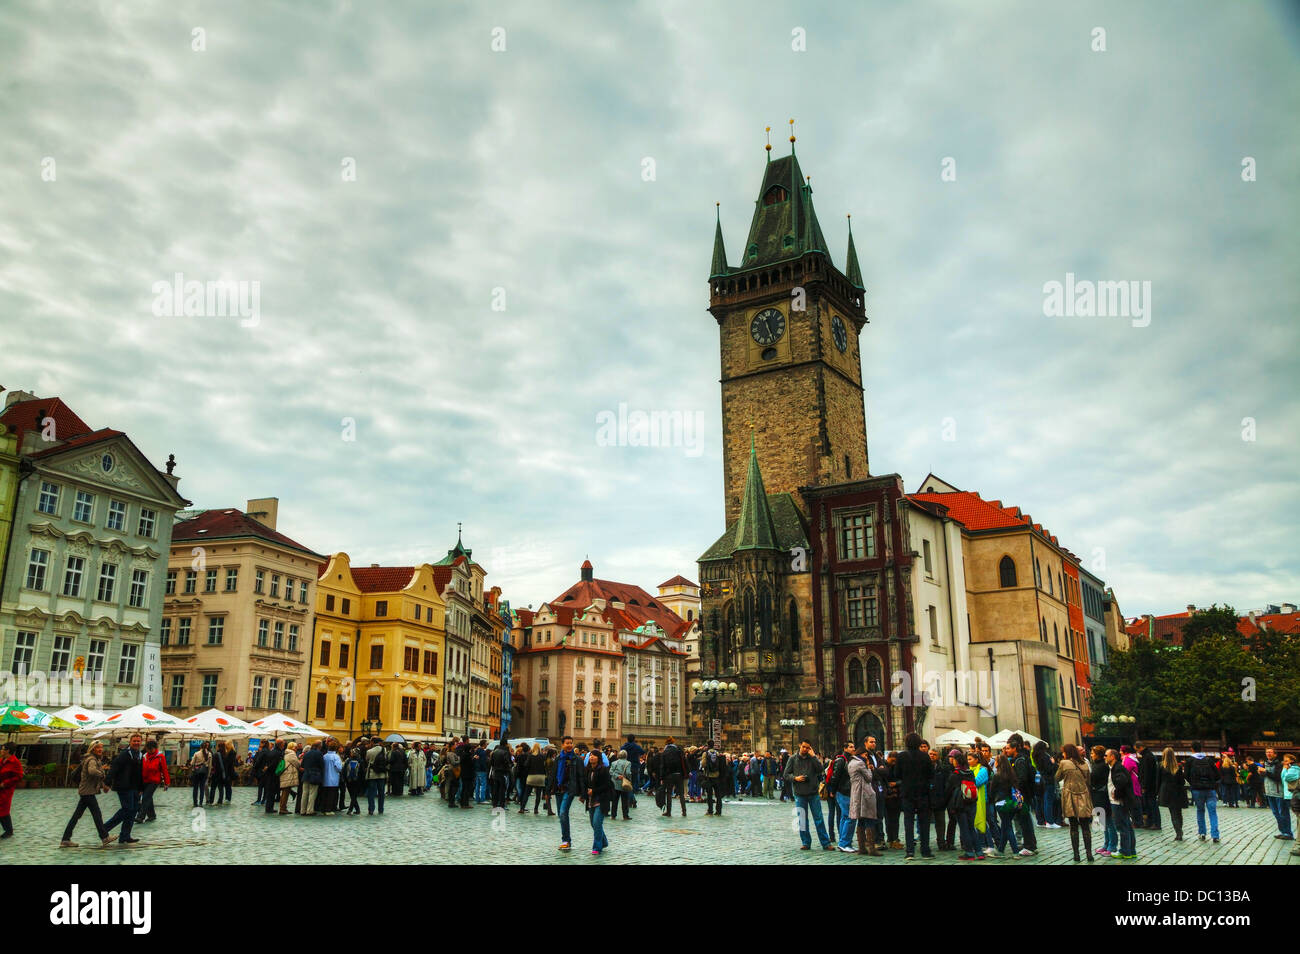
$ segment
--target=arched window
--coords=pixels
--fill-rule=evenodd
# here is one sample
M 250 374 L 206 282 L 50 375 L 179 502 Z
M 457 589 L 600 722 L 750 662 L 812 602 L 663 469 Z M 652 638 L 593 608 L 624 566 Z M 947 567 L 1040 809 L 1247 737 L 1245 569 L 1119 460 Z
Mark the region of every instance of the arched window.
M 792 651 L 798 651 L 800 634 L 799 628 L 798 613 L 796 601 L 791 597 L 788 607 L 788 630 L 790 641 L 790 647 Z
M 743 644 L 747 647 L 752 647 L 754 643 L 755 617 L 755 600 L 753 591 L 748 589 L 744 592 L 743 611 Z
M 1059 629 L 1056 621 L 1053 625 L 1054 640 L 1058 653 L 1060 650 Z
M 1003 557 L 999 564 L 1000 587 L 1015 587 L 1017 584 L 1017 579 L 1016 566 L 1014 561 L 1009 555 Z
M 864 677 L 862 664 L 858 658 L 850 657 L 847 668 L 847 695 L 854 696 L 864 694 Z
M 757 610 L 758 614 L 759 646 L 764 649 L 770 648 L 772 640 L 772 601 L 771 594 L 767 586 L 760 586 Z
M 786 189 L 779 185 L 773 185 L 765 194 L 763 200 L 763 205 L 768 206 L 788 200 L 788 193 Z
M 1046 642 L 1046 625 L 1044 619 L 1040 619 L 1040 635 L 1041 641 Z
M 688 613 L 687 620 L 688 622 L 694 619 L 693 613 L 693 609 L 688 609 Z
M 867 677 L 867 688 L 868 694 L 873 695 L 883 694 L 882 667 L 879 659 L 873 656 L 868 661 L 866 669 Z
M 1050 567 L 1047 576 L 1047 582 L 1049 593 L 1049 595 L 1055 595 L 1053 587 L 1053 583 L 1050 572 Z

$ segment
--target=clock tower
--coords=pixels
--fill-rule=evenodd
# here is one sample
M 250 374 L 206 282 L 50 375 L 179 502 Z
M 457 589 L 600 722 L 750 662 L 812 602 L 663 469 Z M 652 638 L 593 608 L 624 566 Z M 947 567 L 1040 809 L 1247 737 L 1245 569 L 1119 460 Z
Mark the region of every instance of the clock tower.
M 859 339 L 867 320 L 863 282 L 850 231 L 845 271 L 834 266 L 812 204 L 812 187 L 801 171 L 791 137 L 791 155 L 773 160 L 770 151 L 747 239 L 737 266 L 728 265 L 719 218 L 716 228 L 710 279 L 710 311 L 719 327 L 724 455 L 725 520 L 728 527 L 740 516 L 752 436 L 767 493 L 791 493 L 797 501 L 799 487 L 834 483 L 868 476 L 868 463 Z

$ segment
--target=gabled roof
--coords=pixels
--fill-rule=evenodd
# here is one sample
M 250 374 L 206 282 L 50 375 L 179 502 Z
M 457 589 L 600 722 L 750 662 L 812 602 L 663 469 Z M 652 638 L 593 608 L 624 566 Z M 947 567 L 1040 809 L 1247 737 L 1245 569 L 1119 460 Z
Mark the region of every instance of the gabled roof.
M 329 558 L 310 549 L 250 517 L 244 512 L 234 508 L 205 510 L 193 518 L 179 522 L 173 528 L 172 543 L 207 541 L 218 539 L 258 538 L 297 551 L 320 560 L 322 564 Z
M 568 607 L 581 611 L 598 599 L 606 600 L 607 610 L 614 611 L 608 604 L 616 601 L 626 605 L 621 610 L 632 623 L 631 629 L 651 618 L 666 632 L 673 632 L 680 627 L 682 620 L 676 614 L 661 603 L 659 597 L 651 595 L 639 586 L 600 579 L 579 580 L 561 596 L 547 604 L 558 613 L 561 607 Z
M 948 515 L 973 531 L 1023 527 L 1031 529 L 1039 535 L 1056 545 L 1058 541 L 1039 524 L 1034 522 L 1031 516 L 1022 514 L 1019 508 L 1002 506 L 1001 501 L 986 501 L 976 492 L 957 491 L 944 493 L 920 493 L 907 495 L 909 500 L 942 506 L 946 509 Z
M 43 416 L 54 419 L 54 437 L 61 441 L 91 432 L 91 427 L 60 399 L 56 398 L 38 398 L 16 402 L 0 412 L 0 422 L 16 433 L 20 449 L 25 433 L 34 430 L 38 432 L 42 430 L 37 413 L 44 411 Z
M 698 584 L 691 581 L 680 575 L 677 575 L 661 583 L 658 588 L 662 588 L 670 586 L 688 586 L 698 588 Z
M 828 247 L 817 220 L 811 199 L 812 189 L 803 176 L 794 152 L 789 155 L 767 163 L 748 237 L 742 255 L 741 269 L 770 264 L 802 256 L 807 252 L 817 250 L 827 254 Z M 784 190 L 785 197 L 777 202 L 768 199 L 777 189 Z
M 398 592 L 410 584 L 416 572 L 416 568 L 409 566 L 398 567 L 353 567 L 351 571 L 353 579 L 358 589 L 365 593 L 382 592 Z

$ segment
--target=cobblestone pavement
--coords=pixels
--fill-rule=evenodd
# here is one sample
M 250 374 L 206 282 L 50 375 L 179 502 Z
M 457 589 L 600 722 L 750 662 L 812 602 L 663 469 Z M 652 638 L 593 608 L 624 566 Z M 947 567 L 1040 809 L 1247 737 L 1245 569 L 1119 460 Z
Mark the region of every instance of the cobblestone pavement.
M 706 817 L 703 804 L 690 804 L 685 820 L 677 807 L 671 820 L 657 816 L 652 797 L 642 797 L 631 822 L 606 822 L 610 847 L 599 857 L 591 857 L 591 828 L 580 803 L 571 810 L 573 851 L 559 853 L 559 820 L 542 814 L 520 816 L 513 805 L 497 816 L 488 805 L 451 810 L 434 795 L 388 798 L 383 816 L 360 815 L 327 817 L 269 816 L 251 805 L 254 789 L 240 788 L 232 805 L 193 812 L 190 791 L 177 789 L 155 795 L 159 821 L 135 826 L 140 845 L 99 847 L 89 815 L 82 818 L 73 837 L 82 848 L 59 849 L 61 831 L 77 801 L 74 788 L 16 791 L 13 806 L 15 837 L 0 842 L 0 864 L 223 864 L 406 863 L 703 864 L 807 864 L 944 866 L 960 864 L 953 853 L 938 853 L 937 859 L 905 862 L 899 850 L 874 858 L 815 850 L 800 851 L 791 805 L 773 801 L 729 802 L 722 817 Z M 1269 810 L 1220 808 L 1221 845 L 1196 840 L 1194 811 L 1187 812 L 1186 841 L 1175 844 L 1166 814 L 1163 832 L 1137 832 L 1138 858 L 1132 862 L 1098 858 L 1094 867 L 1147 864 L 1300 865 L 1300 857 L 1287 854 L 1297 842 L 1274 839 L 1276 828 Z M 1039 855 L 1030 858 L 985 860 L 979 867 L 1073 864 L 1068 829 L 1048 830 L 1037 829 Z M 106 820 L 116 809 L 116 796 L 99 796 Z

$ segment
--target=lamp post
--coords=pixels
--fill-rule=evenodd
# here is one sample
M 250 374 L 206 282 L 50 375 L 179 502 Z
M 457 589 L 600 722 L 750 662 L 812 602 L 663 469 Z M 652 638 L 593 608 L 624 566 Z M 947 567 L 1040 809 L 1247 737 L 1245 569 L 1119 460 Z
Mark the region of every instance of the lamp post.
M 1109 726 L 1118 728 L 1122 733 L 1126 730 L 1120 727 L 1128 727 L 1128 731 L 1132 733 L 1134 738 L 1136 738 L 1136 717 L 1132 715 L 1122 714 L 1108 715 L 1101 716 L 1101 721 Z
M 711 679 L 707 680 L 696 680 L 691 683 L 691 689 L 696 696 L 707 696 L 710 701 L 710 723 L 708 731 L 710 738 L 716 746 L 721 746 L 722 742 L 721 738 L 713 738 L 713 723 L 717 722 L 717 716 L 718 696 L 723 693 L 734 693 L 738 691 L 738 685 L 734 682 Z
M 796 741 L 795 737 L 797 729 L 806 725 L 806 721 L 802 718 L 789 718 L 780 720 L 780 725 L 784 728 L 790 728 L 792 741 L 790 752 L 793 754 L 796 749 Z
M 373 724 L 370 719 L 364 719 L 361 723 L 362 734 L 367 737 L 370 737 L 372 732 Z

